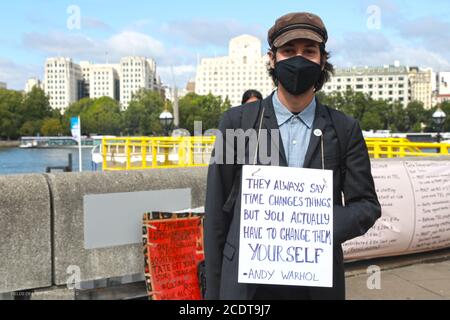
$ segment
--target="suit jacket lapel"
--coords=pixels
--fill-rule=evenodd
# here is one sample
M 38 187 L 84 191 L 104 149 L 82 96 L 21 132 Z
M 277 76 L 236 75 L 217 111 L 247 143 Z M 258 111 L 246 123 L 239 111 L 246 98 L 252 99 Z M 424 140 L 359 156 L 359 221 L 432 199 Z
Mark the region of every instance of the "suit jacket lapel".
M 316 136 L 314 133 L 315 130 L 321 130 L 323 136 L 325 129 L 327 125 L 327 115 L 325 107 L 320 104 L 317 99 L 316 113 L 312 131 L 311 136 L 310 142 L 305 156 L 304 167 L 307 168 L 311 165 L 312 158 L 321 141 L 321 136 Z

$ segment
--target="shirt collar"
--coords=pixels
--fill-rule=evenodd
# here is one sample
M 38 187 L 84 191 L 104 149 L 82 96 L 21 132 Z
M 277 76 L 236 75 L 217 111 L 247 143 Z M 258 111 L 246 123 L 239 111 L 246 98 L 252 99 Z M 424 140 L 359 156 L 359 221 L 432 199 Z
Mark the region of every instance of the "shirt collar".
M 273 101 L 274 109 L 278 122 L 278 126 L 281 126 L 295 116 L 295 115 L 288 110 L 281 102 L 278 97 L 278 90 L 273 95 Z M 310 129 L 312 128 L 315 117 L 316 104 L 316 100 L 314 97 L 311 102 L 299 115 L 300 118 L 305 125 Z

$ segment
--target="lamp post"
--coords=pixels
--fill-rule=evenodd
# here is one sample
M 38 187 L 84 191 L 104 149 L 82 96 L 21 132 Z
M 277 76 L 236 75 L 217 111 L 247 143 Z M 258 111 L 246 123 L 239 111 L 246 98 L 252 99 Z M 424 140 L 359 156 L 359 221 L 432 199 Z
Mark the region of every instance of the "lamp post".
M 170 129 L 172 125 L 174 120 L 174 116 L 169 112 L 167 110 L 160 114 L 160 116 L 159 119 L 162 126 L 163 127 L 165 136 L 169 136 Z
M 440 143 L 441 141 L 441 136 L 442 128 L 446 118 L 446 114 L 442 111 L 440 107 L 438 107 L 438 109 L 432 114 L 433 121 L 437 127 L 437 142 Z

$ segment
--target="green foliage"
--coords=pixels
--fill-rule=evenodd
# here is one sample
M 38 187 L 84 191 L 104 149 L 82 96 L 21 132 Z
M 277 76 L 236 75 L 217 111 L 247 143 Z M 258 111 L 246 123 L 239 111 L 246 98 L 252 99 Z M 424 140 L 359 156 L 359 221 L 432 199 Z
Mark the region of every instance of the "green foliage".
M 374 100 L 368 95 L 358 92 L 352 91 L 350 89 L 343 93 L 339 92 L 333 92 L 327 95 L 322 92 L 317 93 L 318 100 L 323 103 L 337 109 L 358 120 L 363 130 L 390 130 L 394 132 L 420 132 L 422 128 L 422 123 L 426 124 L 430 117 L 428 111 L 424 107 L 422 103 L 415 101 L 409 103 L 405 109 L 401 102 L 390 102 L 382 100 Z
M 206 96 L 202 96 L 192 93 L 191 93 L 179 100 L 180 127 L 188 130 L 193 136 L 194 132 L 194 121 L 202 121 L 202 130 L 204 131 L 209 129 L 218 128 L 219 119 L 223 112 L 230 108 L 230 102 L 226 99 L 224 103 L 220 97 L 216 97 L 210 94 Z
M 46 118 L 43 122 L 41 127 L 40 132 L 42 136 L 58 136 L 63 135 L 64 131 L 60 119 L 54 118 Z
M 22 125 L 21 116 L 18 110 L 19 110 L 21 106 L 23 98 L 22 94 L 18 92 L 4 89 L 0 89 L 0 138 L 9 139 L 15 139 L 19 136 L 18 129 Z
M 36 136 L 40 134 L 40 129 L 42 124 L 42 120 L 31 121 L 30 119 L 30 121 L 26 121 L 21 127 L 19 131 L 20 136 Z
M 127 110 L 121 111 L 119 103 L 113 99 L 106 97 L 95 99 L 85 98 L 70 105 L 63 115 L 50 108 L 48 98 L 40 88 L 34 88 L 30 93 L 25 95 L 19 92 L 4 89 L 0 89 L 0 139 L 16 139 L 21 136 L 31 136 L 40 134 L 47 136 L 70 135 L 70 118 L 80 116 L 82 125 L 82 134 L 119 135 L 138 136 L 163 135 L 163 130 L 158 117 L 165 110 L 165 102 L 158 93 L 146 90 L 142 90 L 135 94 Z M 323 103 L 339 110 L 357 119 L 360 123 L 363 130 L 390 130 L 398 132 L 417 132 L 422 130 L 422 124 L 426 124 L 426 130 L 430 131 L 435 130 L 431 115 L 437 109 L 425 110 L 422 103 L 412 101 L 405 109 L 400 102 L 391 103 L 380 100 L 373 100 L 370 96 L 349 90 L 343 93 L 335 92 L 330 94 L 318 93 L 317 97 Z M 179 100 L 180 128 L 184 128 L 194 135 L 194 121 L 201 121 L 203 131 L 218 127 L 219 120 L 224 111 L 230 108 L 230 100 L 210 95 L 202 96 L 191 93 Z M 440 105 L 443 111 L 449 116 L 443 126 L 443 131 L 450 131 L 450 102 L 445 102 Z M 166 107 L 172 113 L 172 106 L 168 103 Z
M 24 122 L 29 121 L 43 120 L 46 117 L 50 117 L 52 114 L 52 110 L 50 106 L 48 97 L 42 89 L 34 87 L 31 92 L 25 95 L 22 103 L 18 110 L 21 114 L 23 118 Z
M 70 118 L 80 116 L 82 133 L 84 135 L 96 134 L 103 135 L 116 135 L 120 134 L 121 126 L 121 115 L 119 103 L 115 100 L 108 97 L 104 97 L 96 99 L 84 98 L 70 105 L 64 115 L 64 122 L 63 127 L 66 134 L 70 134 Z
M 164 101 L 158 93 L 147 90 L 142 90 L 135 94 L 127 109 L 123 114 L 123 133 L 127 135 L 136 136 L 161 135 L 164 129 L 160 123 L 159 116 L 164 110 Z M 168 111 L 171 111 L 170 107 Z

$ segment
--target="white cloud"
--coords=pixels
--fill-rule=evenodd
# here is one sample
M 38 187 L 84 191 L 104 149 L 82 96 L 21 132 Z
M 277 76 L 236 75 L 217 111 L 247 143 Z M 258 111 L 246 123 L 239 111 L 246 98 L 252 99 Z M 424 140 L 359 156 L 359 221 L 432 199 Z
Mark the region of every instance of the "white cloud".
M 181 40 L 190 45 L 205 45 L 225 47 L 227 46 L 230 39 L 239 35 L 246 34 L 251 34 L 263 40 L 266 35 L 266 31 L 259 25 L 246 25 L 239 21 L 230 19 L 217 21 L 202 19 L 197 19 L 195 20 L 183 20 L 173 21 L 162 25 L 161 30 L 164 33 L 170 36 Z
M 27 79 L 34 77 L 38 77 L 42 72 L 43 67 L 33 66 L 23 67 L 25 66 L 18 65 L 13 61 L 0 58 L 0 81 L 7 83 L 8 88 L 18 90 L 24 90 Z
M 346 34 L 340 39 L 332 39 L 329 44 L 329 48 L 332 54 L 331 62 L 339 67 L 362 66 L 379 66 L 393 64 L 397 59 L 403 65 L 427 67 L 431 67 L 437 71 L 450 69 L 449 56 L 443 52 L 432 47 L 420 46 L 416 46 L 410 41 L 390 40 L 380 32 L 367 32 L 365 33 L 350 33 Z
M 105 22 L 95 18 L 89 17 L 82 17 L 81 24 L 81 28 L 93 29 L 108 30 L 112 30 L 111 26 L 106 23 Z
M 61 55 L 71 57 L 75 59 L 80 59 L 94 61 L 103 61 L 107 51 L 110 59 L 119 60 L 121 57 L 129 55 L 141 55 L 157 59 L 164 54 L 164 45 L 159 41 L 145 34 L 132 31 L 125 31 L 120 33 L 116 34 L 105 40 L 101 40 L 94 39 L 82 34 L 72 33 L 53 32 L 49 34 L 31 33 L 25 34 L 23 38 L 23 45 L 27 48 L 34 49 L 48 55 Z
M 163 83 L 171 87 L 172 87 L 175 79 L 177 87 L 185 87 L 188 81 L 195 77 L 196 69 L 196 65 L 180 65 L 171 67 L 169 66 L 162 67 L 158 67 L 158 73 L 162 79 Z
M 131 54 L 135 55 L 139 55 L 157 58 L 162 56 L 165 50 L 164 46 L 160 41 L 156 40 L 149 36 L 145 34 L 137 32 L 131 31 L 125 31 L 111 37 L 111 38 L 106 41 L 106 45 L 108 49 L 112 52 L 121 56 L 129 55 Z
M 187 81 L 195 75 L 195 63 L 197 59 L 196 54 L 182 47 L 170 47 L 166 48 L 164 44 L 148 35 L 140 32 L 128 30 L 113 35 L 109 38 L 105 40 L 91 38 L 85 35 L 77 33 L 70 33 L 54 32 L 49 34 L 29 33 L 24 36 L 23 41 L 24 46 L 41 52 L 47 54 L 48 56 L 59 55 L 70 57 L 76 60 L 86 60 L 94 62 L 105 62 L 107 52 L 109 62 L 119 62 L 121 57 L 132 55 L 144 56 L 155 59 L 158 67 L 158 72 L 165 83 L 172 85 L 173 82 L 169 66 L 173 66 L 176 79 L 177 85 L 184 87 Z

